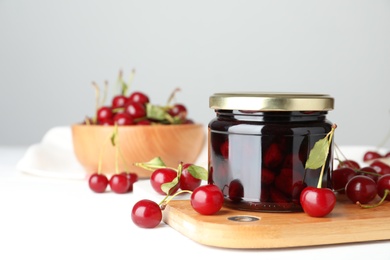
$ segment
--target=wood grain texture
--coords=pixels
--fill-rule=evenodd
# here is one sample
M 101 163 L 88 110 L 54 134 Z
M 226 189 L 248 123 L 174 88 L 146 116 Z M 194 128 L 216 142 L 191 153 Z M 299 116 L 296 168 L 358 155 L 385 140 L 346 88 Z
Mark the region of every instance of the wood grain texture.
M 224 207 L 216 215 L 208 216 L 201 215 L 193 210 L 188 200 L 179 200 L 171 201 L 164 211 L 163 221 L 182 234 L 199 243 L 210 246 L 226 248 L 239 248 L 243 249 L 254 248 L 284 248 L 313 246 L 385 240 L 390 240 L 390 202 L 386 202 L 379 207 L 367 209 L 363 209 L 341 197 L 332 213 L 322 218 L 313 218 L 302 212 L 294 213 L 251 212 L 234 210 Z M 257 218 L 257 221 L 245 221 L 239 222 L 228 219 L 235 216 L 242 217 L 247 220 L 251 217 Z
M 118 161 L 119 171 L 129 170 L 138 174 L 140 178 L 149 178 L 152 172 L 133 165 L 138 162 L 146 162 L 158 156 L 162 158 L 166 165 L 176 168 L 180 162 L 187 163 L 195 163 L 205 144 L 206 140 L 206 133 L 203 125 L 197 124 L 187 124 L 183 125 L 161 125 L 139 126 L 120 126 L 118 129 L 118 140 L 120 153 L 124 156 L 116 155 L 115 147 L 110 143 L 110 138 L 114 131 L 114 126 L 72 125 L 72 134 L 73 146 L 76 157 L 84 168 L 88 175 L 98 170 L 99 158 L 102 158 L 102 172 L 109 175 L 116 172 L 116 160 Z

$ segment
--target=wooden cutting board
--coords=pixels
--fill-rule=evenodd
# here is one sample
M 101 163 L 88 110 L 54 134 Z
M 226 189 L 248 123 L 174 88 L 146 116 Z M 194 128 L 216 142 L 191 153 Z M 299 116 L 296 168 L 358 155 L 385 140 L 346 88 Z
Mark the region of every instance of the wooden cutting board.
M 193 210 L 189 200 L 171 200 L 163 212 L 163 221 L 176 230 L 191 239 L 201 244 L 225 248 L 282 248 L 337 244 L 386 240 L 390 240 L 390 202 L 386 202 L 377 208 L 363 209 L 345 199 L 339 200 L 334 210 L 328 216 L 321 218 L 311 217 L 302 212 L 296 213 L 285 213 L 251 212 L 234 210 L 224 207 L 215 215 L 207 216 L 199 214 Z

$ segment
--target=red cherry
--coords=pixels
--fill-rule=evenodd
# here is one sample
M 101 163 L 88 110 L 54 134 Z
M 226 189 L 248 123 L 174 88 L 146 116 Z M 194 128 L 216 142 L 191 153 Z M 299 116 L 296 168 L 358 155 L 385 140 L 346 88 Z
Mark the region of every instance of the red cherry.
M 228 193 L 229 195 L 229 199 L 235 202 L 241 201 L 244 196 L 244 188 L 240 180 L 239 179 L 235 179 L 230 182 L 229 187 Z
M 107 177 L 103 174 L 93 173 L 95 174 L 90 175 L 88 182 L 89 186 L 91 190 L 97 193 L 101 193 L 105 192 L 109 182 Z
M 118 95 L 114 97 L 113 97 L 111 106 L 112 106 L 113 109 L 119 108 L 123 108 L 128 99 L 126 96 L 122 95 Z
M 276 175 L 275 173 L 271 171 L 266 168 L 262 168 L 261 171 L 261 183 L 265 185 L 269 185 L 269 184 L 273 183 L 274 180 Z
M 138 125 L 150 125 L 153 123 L 149 120 L 147 119 L 143 119 L 141 120 L 136 122 L 135 124 Z
M 288 197 L 291 197 L 293 189 L 293 187 L 298 181 L 303 179 L 302 173 L 294 170 L 295 169 L 288 168 L 285 168 L 281 169 L 279 174 L 275 177 L 275 179 L 274 183 L 276 188 L 282 192 Z
M 138 175 L 136 173 L 132 173 L 122 172 L 121 174 L 126 176 L 130 184 L 128 190 L 128 192 L 131 192 L 133 189 L 133 184 L 138 181 Z
M 168 114 L 172 116 L 172 117 L 176 117 L 182 120 L 185 120 L 187 116 L 187 107 L 182 104 L 175 104 L 168 110 Z
M 265 152 L 263 160 L 264 165 L 269 168 L 273 168 L 277 167 L 282 163 L 283 159 L 282 153 L 277 143 L 272 143 Z
M 98 122 L 99 125 L 106 126 L 112 126 L 114 125 L 114 121 L 111 117 L 111 119 L 109 119 L 102 121 Z
M 348 160 L 340 161 L 337 167 L 338 168 L 349 167 L 353 169 L 357 170 L 361 168 L 358 162 L 354 161 L 356 160 L 346 159 Z
M 358 202 L 364 204 L 371 202 L 375 197 L 377 194 L 377 190 L 375 181 L 371 178 L 367 176 L 361 175 L 356 175 L 349 180 L 345 188 L 345 193 L 348 198 L 354 203 Z
M 131 183 L 133 183 L 137 182 L 139 178 L 138 175 L 139 174 L 133 173 L 126 173 L 126 175 Z
M 224 196 L 221 190 L 216 185 L 210 184 L 206 184 L 208 185 L 203 185 L 196 188 L 191 195 L 191 205 L 195 211 L 203 215 L 212 215 L 218 212 L 222 207 L 224 199 Z
M 373 167 L 380 175 L 390 174 L 390 165 L 388 165 L 385 163 L 379 160 L 374 160 L 369 166 Z
M 367 151 L 363 156 L 363 161 L 366 162 L 372 160 L 377 159 L 382 157 L 382 155 L 375 151 Z
M 134 205 L 132 209 L 131 216 L 133 223 L 142 228 L 153 228 L 157 226 L 161 223 L 162 217 L 162 212 L 160 207 L 156 202 L 146 199 L 144 199 L 139 201 L 135 204 Z
M 128 113 L 123 112 L 119 112 L 114 116 L 113 120 L 118 126 L 123 125 L 132 125 L 134 124 L 134 120 L 133 119 Z
M 200 179 L 195 178 L 188 170 L 188 167 L 192 165 L 193 164 L 184 164 L 183 167 L 182 172 L 180 177 L 179 182 L 180 189 L 184 190 L 188 190 L 192 191 L 196 188 L 200 186 L 202 180 Z
M 376 182 L 379 176 L 378 177 L 379 173 L 375 170 L 375 168 L 370 166 L 367 166 L 363 167 L 357 171 L 357 174 L 363 175 L 367 176 L 371 178 Z
M 385 190 L 389 190 L 390 192 L 390 174 L 386 174 L 378 178 L 377 183 L 377 192 L 379 196 L 379 197 L 383 198 L 385 194 Z M 387 195 L 385 199 L 385 200 L 390 201 L 390 195 Z
M 97 112 L 97 121 L 99 122 L 103 122 L 112 119 L 113 113 L 111 108 L 107 106 L 103 106 L 99 108 Z
M 305 213 L 312 217 L 323 217 L 329 214 L 334 209 L 336 202 L 336 197 L 334 193 L 331 189 L 327 188 L 320 188 L 308 186 L 309 187 L 304 188 L 300 196 L 300 202 L 303 209 Z
M 147 103 L 149 103 L 149 97 L 145 94 L 141 92 L 135 91 L 128 97 L 128 101 L 132 102 L 136 102 L 140 103 L 144 105 Z
M 120 194 L 128 192 L 130 184 L 130 182 L 126 176 L 127 175 L 121 174 L 116 174 L 112 175 L 109 181 L 110 189 L 116 193 L 120 193 Z
M 132 118 L 136 119 L 146 117 L 146 110 L 145 106 L 142 103 L 138 102 L 128 101 L 125 105 L 125 112 L 129 114 Z
M 349 167 L 344 167 L 342 168 L 334 169 L 332 173 L 332 182 L 333 190 L 339 193 L 344 194 L 345 192 L 345 187 L 348 182 L 352 177 L 356 176 L 356 171 L 353 169 Z
M 161 168 L 154 170 L 150 177 L 150 182 L 153 189 L 158 193 L 162 195 L 168 195 L 161 189 L 161 185 L 167 183 L 171 182 L 177 177 L 177 173 L 175 170 L 168 168 Z M 171 195 L 175 193 L 179 188 L 179 184 L 176 185 L 169 190 L 169 195 Z

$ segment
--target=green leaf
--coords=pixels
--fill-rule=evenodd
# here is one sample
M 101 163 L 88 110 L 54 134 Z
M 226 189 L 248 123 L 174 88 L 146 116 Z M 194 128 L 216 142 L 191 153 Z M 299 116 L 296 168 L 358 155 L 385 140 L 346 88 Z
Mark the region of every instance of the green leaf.
M 172 195 L 168 193 L 170 192 L 169 191 L 179 183 L 179 176 L 176 176 L 171 182 L 165 183 L 161 185 L 161 190 L 167 194 L 168 195 Z
M 162 159 L 160 157 L 156 157 L 151 160 L 147 162 L 141 163 L 135 163 L 135 167 L 136 166 L 143 168 L 147 170 L 149 170 L 153 171 L 160 168 L 165 168 L 166 166 Z
M 305 168 L 308 169 L 317 169 L 321 167 L 322 167 L 325 162 L 328 155 L 329 147 L 329 141 L 327 135 L 326 137 L 317 141 L 312 149 L 309 154 L 308 160 L 306 161 Z
M 188 172 L 195 178 L 207 181 L 208 179 L 208 171 L 204 168 L 200 166 L 194 165 L 192 165 L 188 167 Z
M 159 106 L 148 103 L 146 105 L 146 109 L 147 117 L 151 119 L 160 120 L 160 121 L 166 119 L 166 115 L 167 113 L 164 107 Z

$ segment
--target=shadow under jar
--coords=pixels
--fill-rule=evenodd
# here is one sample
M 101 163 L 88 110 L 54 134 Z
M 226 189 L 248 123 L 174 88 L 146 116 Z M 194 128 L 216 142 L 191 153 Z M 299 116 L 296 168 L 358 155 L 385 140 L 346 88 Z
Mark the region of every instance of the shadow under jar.
M 327 112 L 334 109 L 334 99 L 328 95 L 304 93 L 255 93 L 216 93 L 209 98 L 209 107 L 215 110 L 216 116 L 208 125 L 209 147 L 208 156 L 209 183 L 217 185 L 223 192 L 225 199 L 224 205 L 237 210 L 279 212 L 298 212 L 302 210 L 299 200 L 300 194 L 305 186 L 317 186 L 321 169 L 305 169 L 305 164 L 311 150 L 316 142 L 326 136 L 331 131 L 332 123 L 326 118 Z M 325 165 L 322 187 L 330 187 L 331 183 L 330 179 L 333 168 L 333 143 L 330 149 Z

